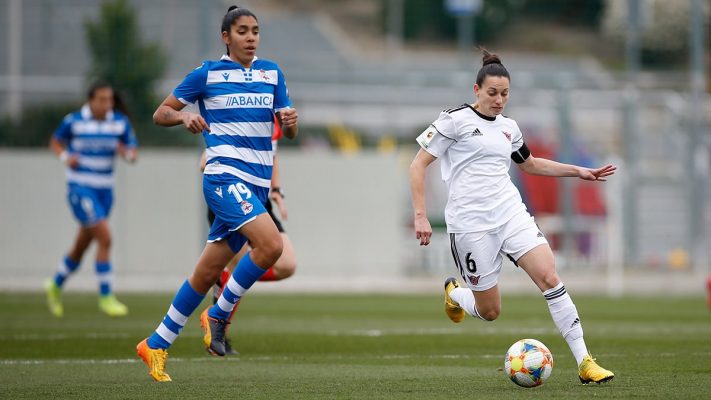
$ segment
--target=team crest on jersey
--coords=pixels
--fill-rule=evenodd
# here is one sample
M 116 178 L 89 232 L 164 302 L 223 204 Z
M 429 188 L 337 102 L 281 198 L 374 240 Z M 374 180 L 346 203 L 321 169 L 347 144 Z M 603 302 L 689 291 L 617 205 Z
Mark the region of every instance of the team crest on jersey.
M 215 193 L 221 198 L 223 197 L 222 190 L 222 188 L 221 187 L 217 187 L 215 190 Z
M 272 77 L 264 70 L 259 70 L 259 73 L 262 81 L 266 83 L 271 83 Z
M 511 141 L 511 134 L 505 131 L 502 131 L 503 135 L 510 141 Z
M 468 275 L 467 278 L 471 284 L 472 285 L 477 285 L 479 281 L 480 277 L 481 276 Z
M 241 208 L 244 214 L 247 215 L 251 213 L 253 209 L 253 205 L 247 201 L 245 200 L 240 203 L 241 204 Z

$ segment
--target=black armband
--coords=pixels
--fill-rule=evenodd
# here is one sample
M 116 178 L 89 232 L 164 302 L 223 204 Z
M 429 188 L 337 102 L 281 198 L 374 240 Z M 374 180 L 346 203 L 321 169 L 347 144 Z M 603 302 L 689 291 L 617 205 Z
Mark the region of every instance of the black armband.
M 518 151 L 511 153 L 511 158 L 515 163 L 520 164 L 526 161 L 531 155 L 530 151 L 525 143 L 523 143 L 521 147 Z
M 272 193 L 277 193 L 283 198 L 285 198 L 284 191 L 280 188 L 282 187 L 275 187 L 271 188 L 271 190 Z

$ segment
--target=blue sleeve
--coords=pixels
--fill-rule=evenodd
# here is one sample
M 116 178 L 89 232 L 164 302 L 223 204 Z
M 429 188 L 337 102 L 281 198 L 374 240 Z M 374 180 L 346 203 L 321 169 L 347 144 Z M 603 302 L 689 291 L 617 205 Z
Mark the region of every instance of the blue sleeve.
M 53 132 L 53 137 L 61 142 L 65 143 L 69 143 L 72 136 L 72 132 L 71 128 L 73 120 L 71 113 L 64 118 L 58 128 Z
M 281 70 L 282 69 L 277 68 L 278 76 L 278 81 L 275 89 L 274 102 L 274 110 L 278 111 L 282 109 L 289 108 L 293 105 L 288 95 L 288 89 L 286 85 L 285 78 Z
M 173 95 L 184 104 L 191 104 L 203 96 L 206 87 L 208 66 L 206 61 L 203 64 L 188 74 L 184 79 L 173 91 Z
M 137 139 L 135 135 L 135 132 L 128 118 L 124 117 L 125 123 L 125 128 L 120 138 L 121 143 L 122 143 L 128 148 L 133 148 L 137 147 Z

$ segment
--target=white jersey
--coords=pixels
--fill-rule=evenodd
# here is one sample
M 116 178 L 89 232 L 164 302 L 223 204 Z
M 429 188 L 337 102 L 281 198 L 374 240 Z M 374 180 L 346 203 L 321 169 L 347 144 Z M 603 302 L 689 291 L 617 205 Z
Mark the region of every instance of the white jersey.
M 514 120 L 503 116 L 489 117 L 479 113 L 470 105 L 463 106 L 445 111 L 416 139 L 419 145 L 430 154 L 440 159 L 442 178 L 448 187 L 448 200 L 444 215 L 449 233 L 457 233 L 485 231 L 501 226 L 518 213 L 526 210 L 519 192 L 513 183 L 508 173 L 512 157 L 518 162 L 523 162 L 530 154 L 523 141 L 522 133 Z

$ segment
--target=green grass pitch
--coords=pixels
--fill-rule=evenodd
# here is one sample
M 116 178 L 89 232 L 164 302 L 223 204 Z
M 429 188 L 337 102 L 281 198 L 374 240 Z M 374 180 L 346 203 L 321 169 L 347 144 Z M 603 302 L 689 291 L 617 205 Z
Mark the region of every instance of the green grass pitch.
M 99 313 L 95 295 L 66 293 L 64 319 L 53 319 L 46 310 L 43 293 L 0 293 L 0 398 L 173 399 L 187 398 L 292 399 L 513 399 L 526 398 L 557 399 L 678 399 L 711 398 L 711 313 L 704 298 L 665 298 L 661 297 L 612 299 L 574 296 L 582 318 L 587 344 L 601 365 L 616 372 L 616 378 L 606 385 L 580 385 L 575 364 L 564 340 L 557 334 L 542 297 L 504 297 L 501 318 L 491 324 L 469 318 L 460 324 L 452 324 L 444 314 L 440 295 L 285 295 L 251 294 L 241 305 L 230 333 L 241 356 L 221 358 L 208 356 L 203 349 L 196 312 L 171 350 L 167 368 L 173 379 L 173 383 L 154 383 L 135 353 L 135 344 L 152 332 L 168 308 L 170 294 L 120 295 L 130 308 L 130 316 L 114 320 Z M 526 336 L 543 341 L 553 353 L 555 364 L 551 379 L 542 387 L 527 389 L 516 387 L 501 371 L 504 353 L 511 343 Z

